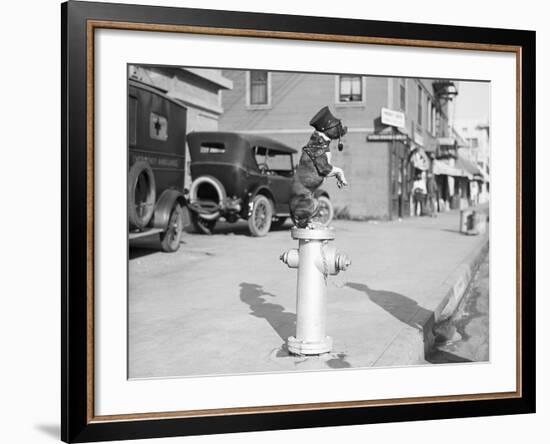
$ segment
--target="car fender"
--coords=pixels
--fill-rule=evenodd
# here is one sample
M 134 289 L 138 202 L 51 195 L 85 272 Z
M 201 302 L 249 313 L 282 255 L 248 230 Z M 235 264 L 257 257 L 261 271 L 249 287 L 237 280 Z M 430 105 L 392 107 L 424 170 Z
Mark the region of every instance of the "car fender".
M 155 209 L 152 221 L 152 227 L 157 228 L 166 229 L 167 227 L 171 212 L 176 202 L 180 203 L 184 210 L 184 227 L 189 224 L 189 217 L 187 207 L 187 202 L 184 196 L 181 192 L 174 189 L 167 189 L 162 193 L 155 206 Z

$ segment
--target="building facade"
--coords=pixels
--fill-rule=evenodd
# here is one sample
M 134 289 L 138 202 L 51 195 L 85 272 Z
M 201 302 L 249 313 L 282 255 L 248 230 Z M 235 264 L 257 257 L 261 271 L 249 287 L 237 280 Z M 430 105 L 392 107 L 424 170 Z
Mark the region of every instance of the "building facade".
M 312 131 L 308 124 L 311 118 L 321 107 L 328 105 L 334 114 L 341 119 L 348 128 L 342 152 L 333 151 L 332 163 L 344 169 L 351 186 L 341 192 L 332 181 L 327 181 L 324 186 L 330 194 L 338 216 L 359 219 L 394 219 L 416 214 L 413 208 L 413 185 L 426 178 L 426 173 L 433 172 L 435 161 L 442 154 L 442 158 L 456 156 L 455 132 L 450 126 L 448 115 L 448 104 L 455 94 L 452 89 L 453 83 L 422 79 L 366 76 L 259 71 L 225 70 L 221 74 L 232 82 L 233 89 L 224 89 L 221 95 L 224 112 L 219 119 L 219 129 L 223 130 L 266 135 L 299 150 L 307 141 Z M 443 159 L 437 172 L 440 176 L 457 173 Z M 449 146 L 442 146 L 440 141 L 449 141 Z
M 472 193 L 476 202 L 481 203 L 487 202 L 489 198 L 490 184 L 490 159 L 491 149 L 490 126 L 489 122 L 480 120 L 470 119 L 461 119 L 456 121 L 456 126 L 465 141 L 465 145 L 459 149 L 459 155 L 477 166 L 482 180 L 476 180 L 472 184 Z

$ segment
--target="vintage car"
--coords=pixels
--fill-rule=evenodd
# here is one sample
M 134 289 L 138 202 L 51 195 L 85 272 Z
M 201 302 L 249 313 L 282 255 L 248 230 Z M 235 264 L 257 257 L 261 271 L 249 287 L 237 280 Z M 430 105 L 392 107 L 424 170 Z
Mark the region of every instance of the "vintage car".
M 129 237 L 130 241 L 144 236 L 159 235 L 161 248 L 167 252 L 176 251 L 179 247 L 184 227 L 188 218 L 184 193 L 186 124 L 186 108 L 178 102 L 170 98 L 162 91 L 144 83 L 131 79 L 128 86 L 128 168 L 127 189 Z
M 190 165 L 192 180 L 189 195 L 189 206 L 191 220 L 196 230 L 206 234 L 211 234 L 218 219 L 223 218 L 229 222 L 234 222 L 241 218 L 247 220 L 251 236 L 265 236 L 271 228 L 281 226 L 289 216 L 289 203 L 295 169 L 293 156 L 297 151 L 277 141 L 262 136 L 230 132 L 191 132 L 187 137 L 191 161 Z M 333 215 L 333 209 L 327 192 L 319 188 L 316 193 L 320 203 L 318 221 L 328 225 Z

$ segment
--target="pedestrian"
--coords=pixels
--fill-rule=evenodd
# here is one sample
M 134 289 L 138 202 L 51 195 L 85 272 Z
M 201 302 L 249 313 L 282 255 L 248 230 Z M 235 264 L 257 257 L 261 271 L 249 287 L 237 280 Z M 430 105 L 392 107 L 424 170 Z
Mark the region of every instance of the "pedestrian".
M 438 190 L 437 183 L 435 179 L 435 175 L 430 171 L 427 176 L 427 188 L 428 212 L 431 217 L 437 217 Z
M 420 171 L 415 175 L 415 179 L 413 182 L 413 214 L 416 216 L 421 216 L 425 214 L 426 199 L 427 195 L 426 182 L 426 176 L 424 171 Z

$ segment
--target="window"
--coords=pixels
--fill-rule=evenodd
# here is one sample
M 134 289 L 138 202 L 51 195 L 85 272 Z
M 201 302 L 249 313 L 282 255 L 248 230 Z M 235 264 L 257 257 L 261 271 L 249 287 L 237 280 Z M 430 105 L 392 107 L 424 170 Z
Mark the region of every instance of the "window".
M 293 169 L 292 154 L 273 150 L 269 150 L 264 147 L 256 146 L 254 150 L 255 159 L 260 170 L 268 174 L 277 174 L 287 176 L 291 176 L 293 173 Z
M 406 79 L 400 79 L 399 86 L 400 107 L 401 112 L 406 112 Z
M 263 165 L 261 164 L 266 164 L 266 159 L 267 149 L 262 147 L 257 146 L 254 150 L 255 159 L 258 166 Z
M 420 127 L 422 124 L 422 113 L 423 109 L 422 104 L 423 93 L 421 85 L 418 85 L 418 89 L 417 108 L 417 122 Z
M 166 141 L 168 138 L 168 121 L 166 117 L 156 113 L 152 112 L 150 114 L 150 121 L 149 130 L 150 138 L 161 141 Z
M 470 144 L 471 148 L 476 149 L 479 147 L 479 142 L 478 138 L 466 138 L 467 142 Z
M 362 102 L 364 101 L 363 80 L 361 76 L 346 75 L 342 75 L 338 77 L 338 95 L 337 100 L 339 103 Z
M 225 146 L 223 143 L 215 142 L 210 143 L 208 142 L 202 142 L 200 148 L 200 153 L 203 154 L 220 154 L 225 152 Z
M 293 171 L 292 160 L 292 156 L 290 153 L 286 153 L 270 150 L 269 149 L 267 159 L 267 163 L 270 171 L 274 171 L 280 174 L 283 173 L 290 173 Z
M 270 101 L 269 75 L 268 71 L 250 71 L 249 76 L 248 105 L 255 106 L 260 105 L 269 105 Z

